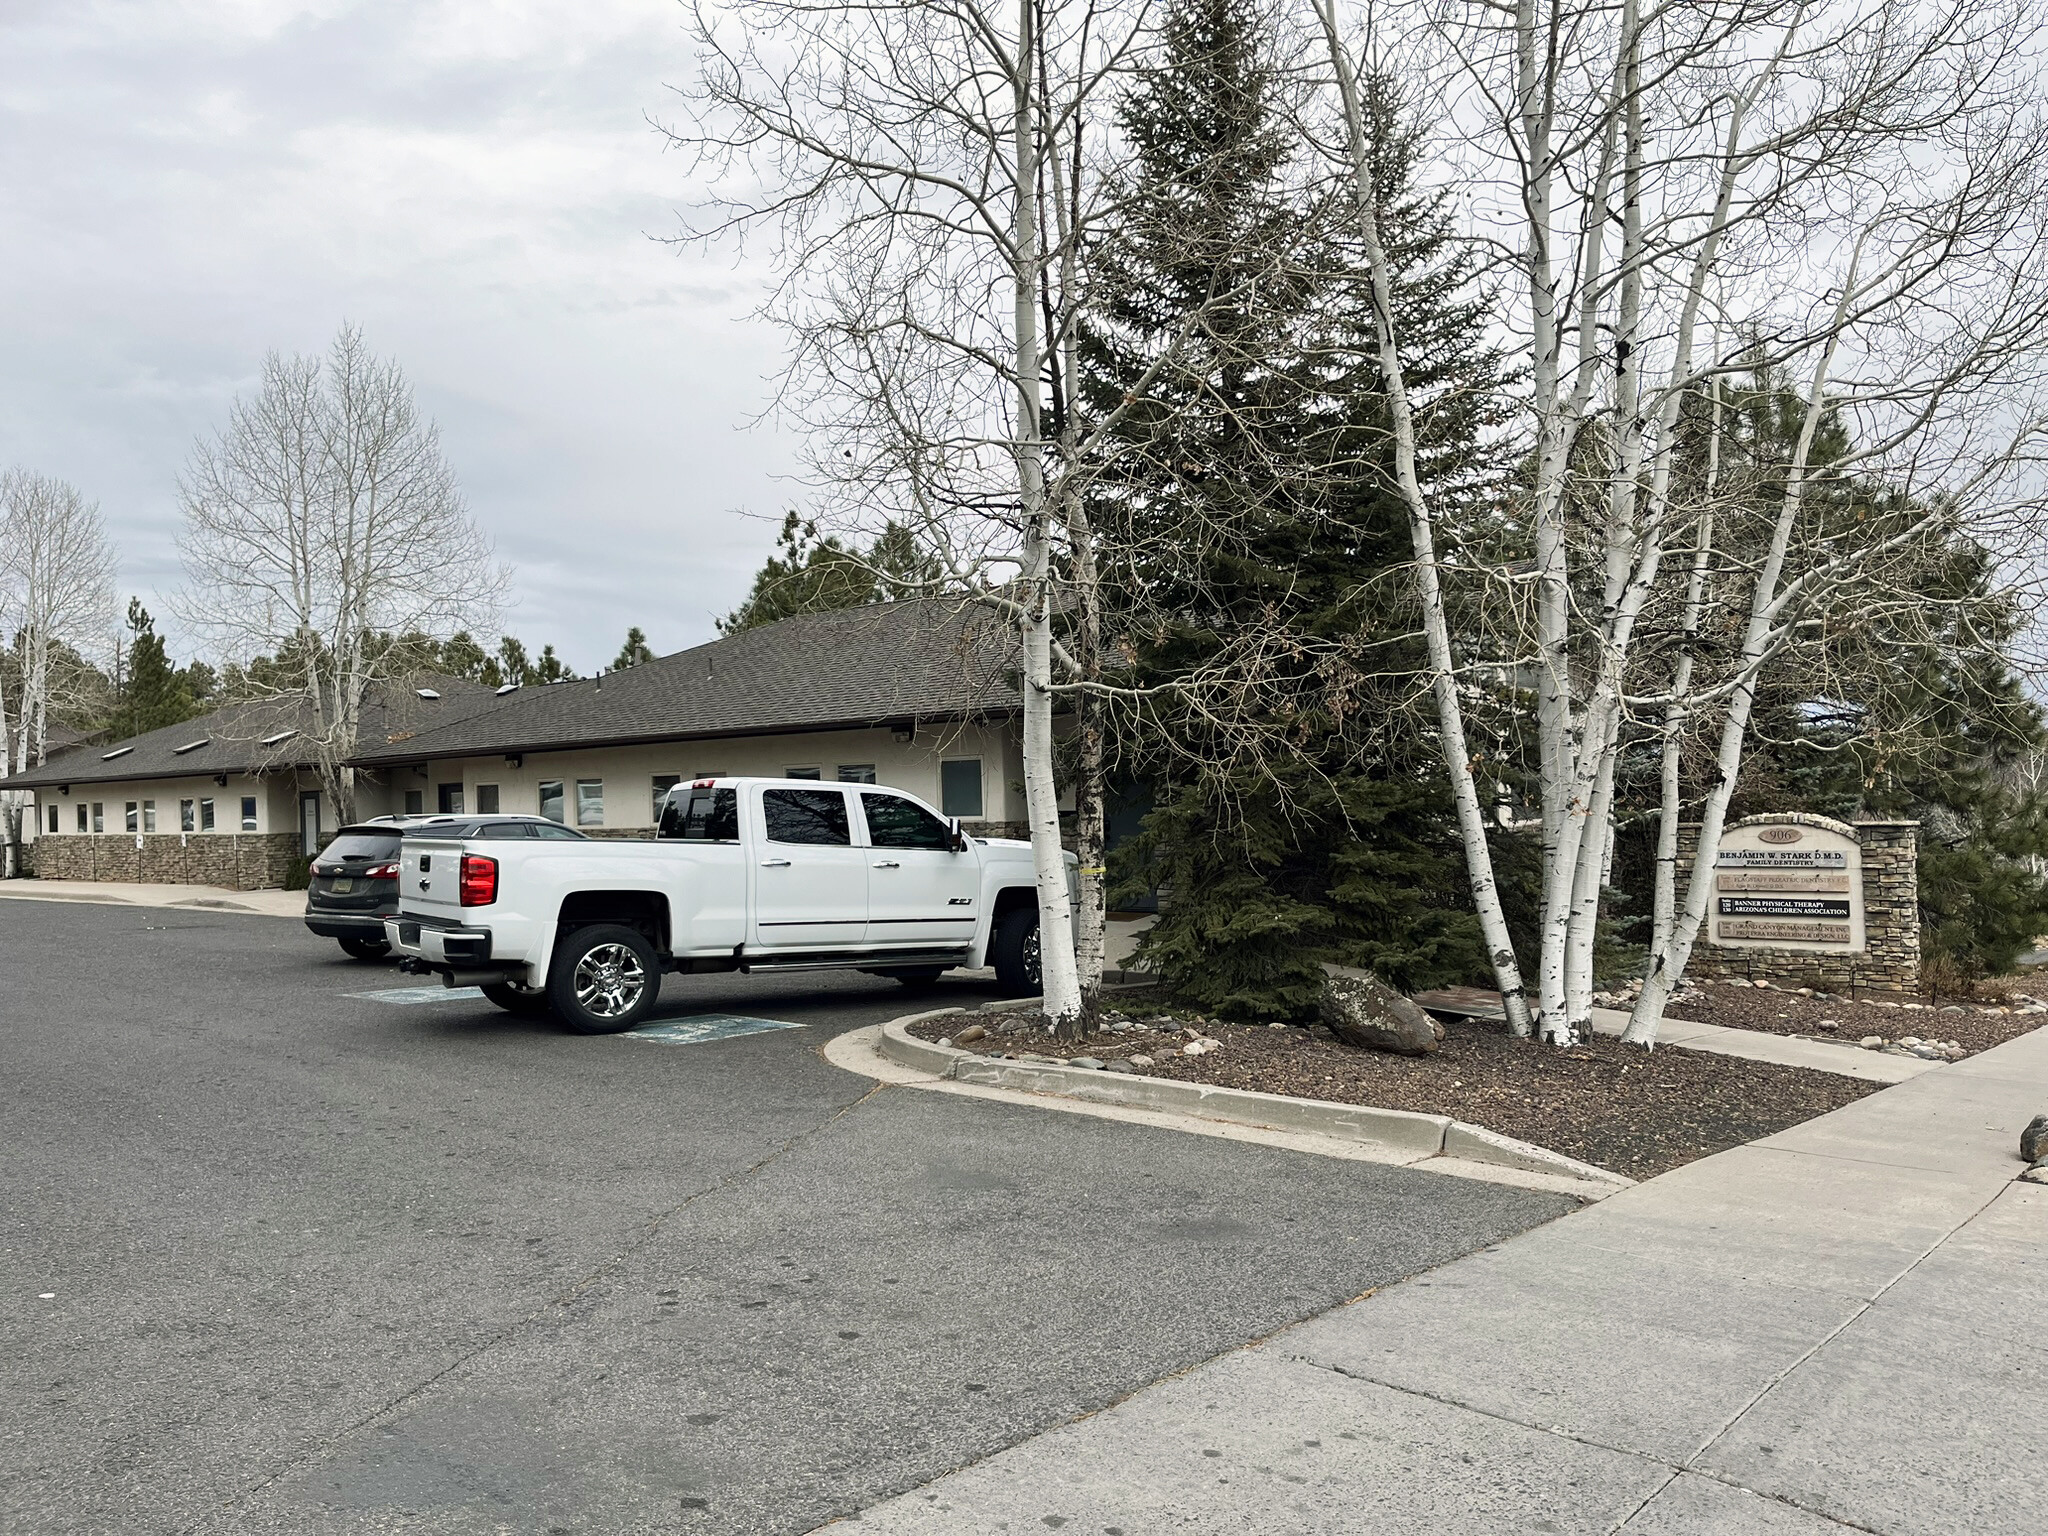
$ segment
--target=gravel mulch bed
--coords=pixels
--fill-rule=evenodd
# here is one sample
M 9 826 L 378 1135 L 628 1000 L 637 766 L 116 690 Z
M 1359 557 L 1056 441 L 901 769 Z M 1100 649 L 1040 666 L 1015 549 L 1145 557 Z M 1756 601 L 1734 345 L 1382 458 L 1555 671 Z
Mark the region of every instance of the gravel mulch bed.
M 1077 1042 L 1053 1041 L 1036 1013 L 995 1011 L 933 1018 L 909 1027 L 920 1039 L 949 1040 L 977 1024 L 989 1033 L 960 1047 L 993 1056 L 1120 1066 L 1147 1075 L 1306 1098 L 1448 1115 L 1634 1178 L 1646 1178 L 1851 1103 L 1881 1085 L 1831 1074 L 1673 1049 L 1647 1053 L 1602 1036 L 1566 1051 L 1509 1036 L 1504 1026 L 1475 1020 L 1452 1022 L 1438 1054 L 1406 1058 L 1345 1046 L 1320 1029 L 1230 1025 L 1184 1015 L 1149 1019 L 1106 1017 L 1101 1031 Z
M 2032 990 L 2048 1000 L 2048 986 L 2002 994 L 1999 1002 L 1966 1004 L 1859 1000 L 1744 982 L 1709 981 L 1666 1008 L 1670 1018 L 1780 1034 L 1857 1041 L 1875 1035 L 1890 1043 L 1905 1037 L 1958 1042 L 1963 1056 L 2000 1044 L 2048 1022 L 2048 1009 L 2032 996 Z

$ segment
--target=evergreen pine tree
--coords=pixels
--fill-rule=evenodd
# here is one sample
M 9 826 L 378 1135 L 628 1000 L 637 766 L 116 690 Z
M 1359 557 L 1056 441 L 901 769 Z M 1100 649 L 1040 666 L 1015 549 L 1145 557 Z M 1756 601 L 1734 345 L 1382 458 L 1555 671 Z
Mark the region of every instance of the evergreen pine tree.
M 608 670 L 613 671 L 623 670 L 655 659 L 654 654 L 646 642 L 646 636 L 640 627 L 631 625 L 621 650 Z
M 1232 767 L 1231 745 L 1199 718 L 1157 710 L 1127 746 L 1129 767 L 1151 784 L 1155 809 L 1115 862 L 1123 895 L 1149 884 L 1171 888 L 1147 952 L 1184 998 L 1231 1017 L 1301 1017 L 1316 1005 L 1322 960 L 1369 965 L 1408 988 L 1486 972 L 1447 796 L 1406 681 L 1421 666 L 1402 571 L 1410 557 L 1404 511 L 1393 489 L 1361 267 L 1309 194 L 1290 185 L 1294 152 L 1261 12 L 1245 0 L 1180 0 L 1166 19 L 1167 56 L 1128 102 L 1123 123 L 1136 152 L 1130 225 L 1111 233 L 1103 259 L 1117 300 L 1087 350 L 1091 406 L 1106 410 L 1169 344 L 1180 350 L 1121 428 L 1122 454 L 1097 516 L 1116 552 L 1111 609 L 1139 617 L 1109 644 L 1133 658 L 1132 679 L 1157 683 L 1213 663 L 1238 637 L 1262 628 L 1299 638 L 1301 661 L 1267 680 L 1266 727 L 1288 743 L 1256 766 Z M 1482 477 L 1476 438 L 1498 384 L 1498 362 L 1482 341 L 1483 316 L 1435 206 L 1406 188 L 1414 151 L 1380 100 L 1384 223 L 1400 265 L 1404 330 L 1428 337 L 1410 385 L 1420 400 L 1425 472 L 1439 488 Z
M 778 553 L 770 556 L 754 579 L 747 600 L 715 624 L 721 634 L 729 635 L 801 614 L 839 610 L 916 595 L 933 588 L 940 572 L 936 561 L 918 547 L 909 528 L 890 522 L 866 551 L 851 547 L 834 534 L 821 536 L 816 524 L 803 521 L 794 510 L 787 513 L 777 540 Z
M 128 644 L 122 689 L 110 724 L 116 738 L 135 736 L 191 718 L 199 711 L 184 675 L 170 665 L 162 639 L 155 633 L 153 619 L 138 598 L 131 598 L 127 612 Z

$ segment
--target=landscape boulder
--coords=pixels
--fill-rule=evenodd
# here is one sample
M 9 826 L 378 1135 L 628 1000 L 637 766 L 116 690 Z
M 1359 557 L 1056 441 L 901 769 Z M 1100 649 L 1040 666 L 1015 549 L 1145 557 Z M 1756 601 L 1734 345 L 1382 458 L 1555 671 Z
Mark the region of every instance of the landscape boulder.
M 1436 1052 L 1444 1036 L 1444 1027 L 1410 999 L 1398 993 L 1370 971 L 1326 963 L 1323 968 L 1326 978 L 1320 1005 L 1320 1019 L 1338 1039 L 1349 1045 L 1401 1054 L 1420 1055 Z
M 2048 1114 L 2036 1115 L 2023 1130 L 2020 1139 L 2020 1159 L 2031 1164 L 2048 1158 Z

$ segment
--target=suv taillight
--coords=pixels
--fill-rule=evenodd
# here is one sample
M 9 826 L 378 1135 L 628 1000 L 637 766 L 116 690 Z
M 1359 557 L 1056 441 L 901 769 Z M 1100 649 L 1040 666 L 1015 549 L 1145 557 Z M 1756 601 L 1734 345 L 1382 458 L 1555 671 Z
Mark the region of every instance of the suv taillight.
M 466 853 L 462 856 L 459 877 L 459 903 L 465 907 L 488 905 L 495 902 L 498 867 L 496 859 Z
M 374 879 L 385 879 L 396 880 L 399 875 L 399 865 L 394 862 L 390 862 L 373 866 L 361 871 L 364 877 Z

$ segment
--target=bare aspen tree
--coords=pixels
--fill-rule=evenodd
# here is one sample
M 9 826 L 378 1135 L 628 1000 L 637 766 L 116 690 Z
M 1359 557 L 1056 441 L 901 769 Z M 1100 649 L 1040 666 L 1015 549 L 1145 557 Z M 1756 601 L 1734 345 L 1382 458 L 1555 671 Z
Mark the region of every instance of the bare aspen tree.
M 19 681 L 10 724 L 6 699 L 0 696 L 0 749 L 11 749 L 11 765 L 0 752 L 0 781 L 10 769 L 17 775 L 45 761 L 51 709 L 62 684 L 53 665 L 60 645 L 91 651 L 110 625 L 113 606 L 114 558 L 98 508 L 69 483 L 16 468 L 0 476 L 0 633 L 15 637 Z M 11 849 L 21 842 L 22 799 L 5 796 L 5 841 Z
M 1668 753 L 1689 713 L 1718 711 L 1719 731 L 1694 875 L 1681 908 L 1655 925 L 1658 947 L 1630 1035 L 1647 1043 L 1704 918 L 1718 838 L 1761 677 L 1846 604 L 1913 604 L 1918 594 L 1883 587 L 1931 537 L 1985 538 L 2030 510 L 2022 471 L 2040 446 L 2040 336 L 2047 314 L 2040 100 L 2020 48 L 2027 15 L 2009 0 L 1953 0 L 1908 10 L 1876 0 L 1739 0 L 1708 6 L 1518 0 L 1512 5 L 1445 4 L 1379 13 L 1422 97 L 1441 103 L 1446 173 L 1470 176 L 1473 238 L 1491 242 L 1515 278 L 1512 323 L 1527 382 L 1521 436 L 1529 469 L 1522 499 L 1535 587 L 1518 668 L 1534 689 L 1545 847 L 1536 981 L 1541 1032 L 1566 1044 L 1586 1029 L 1619 762 L 1634 734 L 1661 718 Z M 1761 370 L 1801 372 L 1804 425 L 1786 463 L 1754 489 L 1765 535 L 1753 549 L 1713 544 L 1715 491 L 1681 506 L 1681 415 L 1720 379 Z M 1735 647 L 1711 671 L 1644 648 L 1641 623 L 1654 604 L 1693 608 L 1693 625 L 1721 602 L 1746 613 Z M 1811 487 L 1857 480 L 1885 485 L 1895 511 L 1882 526 L 1829 534 L 1812 508 Z M 1365 128 L 1345 81 L 1357 70 L 1338 0 L 1314 0 L 1336 83 L 1337 116 L 1354 160 Z M 1850 446 L 1812 462 L 1821 422 L 1846 421 Z M 1402 337 L 1385 334 L 1381 350 L 1391 394 L 1402 360 Z M 1667 593 L 1681 570 L 1688 599 Z
M 342 819 L 355 814 L 354 757 L 366 699 L 375 687 L 407 676 L 415 660 L 391 642 L 398 636 L 444 637 L 490 623 L 507 576 L 468 511 L 431 421 L 421 416 L 399 366 L 370 353 L 357 330 L 344 326 L 325 359 L 271 354 L 254 397 L 236 399 L 224 430 L 196 445 L 180 484 L 184 521 L 179 542 L 187 583 L 174 605 L 181 619 L 231 661 L 242 664 L 253 696 L 293 702 L 303 723 L 290 749 L 312 749 L 324 785 Z
M 743 0 L 694 12 L 701 67 L 689 124 L 673 133 L 715 180 L 702 239 L 772 231 L 782 278 L 767 311 L 790 330 L 794 350 L 779 405 L 810 430 L 821 491 L 844 519 L 899 523 L 938 564 L 935 588 L 968 592 L 1015 630 L 1023 692 L 1024 790 L 1038 887 L 1040 956 L 1046 1011 L 1059 1029 L 1076 1027 L 1101 972 L 1100 728 L 1081 707 L 1079 945 L 1061 841 L 1054 716 L 1060 702 L 1099 692 L 1100 581 L 1085 497 L 1109 420 L 1084 420 L 1076 407 L 1074 345 L 1089 302 L 1088 250 L 1114 203 L 1115 100 L 1119 82 L 1148 44 L 1146 5 L 1073 0 L 842 5 L 806 0 Z

